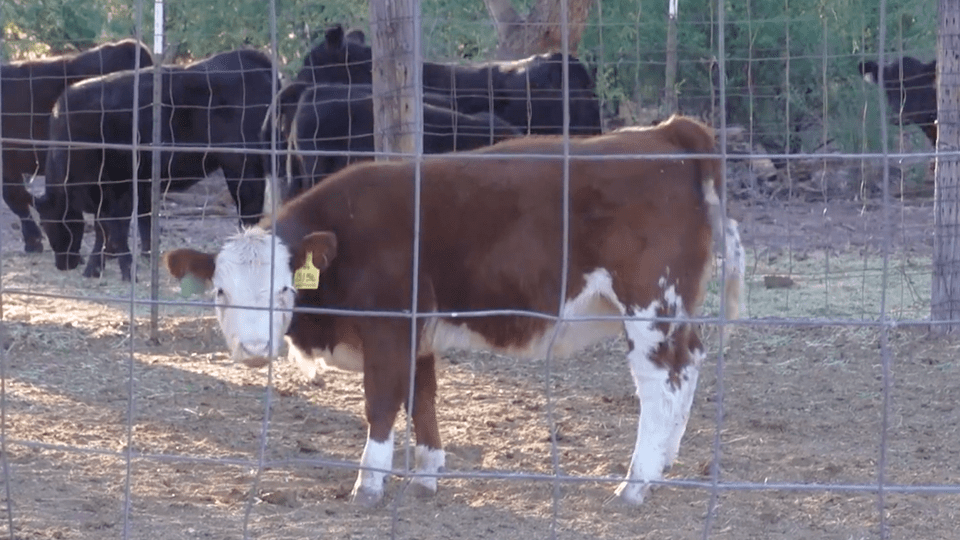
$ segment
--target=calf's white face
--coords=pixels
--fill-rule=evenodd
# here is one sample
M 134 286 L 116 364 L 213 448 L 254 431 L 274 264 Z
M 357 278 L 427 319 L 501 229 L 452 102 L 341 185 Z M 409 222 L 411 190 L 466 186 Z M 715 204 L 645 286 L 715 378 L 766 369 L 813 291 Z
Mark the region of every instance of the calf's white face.
M 332 232 L 314 232 L 306 235 L 301 241 L 300 251 L 295 255 L 280 239 L 264 229 L 255 226 L 229 238 L 219 253 L 214 255 L 185 248 L 173 250 L 164 255 L 165 264 L 172 275 L 181 282 L 181 286 L 193 290 L 200 284 L 212 283 L 215 294 L 216 315 L 233 358 L 252 367 L 263 366 L 278 353 L 282 339 L 291 324 L 296 296 L 295 286 L 312 290 L 319 286 L 321 274 L 336 256 L 337 240 Z M 300 261 L 296 274 L 290 269 L 294 261 Z
M 295 296 L 288 248 L 276 237 L 258 228 L 245 231 L 229 240 L 217 256 L 212 280 L 215 293 L 216 314 L 233 359 L 254 367 L 265 365 L 269 358 L 277 355 L 284 334 L 290 325 Z

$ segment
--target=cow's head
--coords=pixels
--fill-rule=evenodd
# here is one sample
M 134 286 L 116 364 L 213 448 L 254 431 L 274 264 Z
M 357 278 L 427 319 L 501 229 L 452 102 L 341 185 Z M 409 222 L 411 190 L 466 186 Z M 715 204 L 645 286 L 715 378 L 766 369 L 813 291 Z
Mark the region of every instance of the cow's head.
M 346 33 L 339 24 L 327 30 L 324 41 L 313 48 L 305 59 L 303 68 L 296 77 L 298 81 L 311 83 L 372 84 L 372 50 L 365 42 L 364 33 L 355 30 Z
M 517 125 L 529 126 L 530 132 L 543 134 L 562 133 L 563 111 L 563 55 L 556 52 L 532 56 L 516 63 L 502 76 L 497 109 L 497 114 Z M 568 76 L 569 80 L 571 134 L 601 134 L 600 106 L 594 91 L 594 81 L 586 68 L 575 56 L 569 56 Z
M 164 254 L 165 264 L 170 273 L 180 281 L 185 290 L 198 284 L 211 285 L 215 292 L 215 308 L 218 321 L 234 360 L 256 367 L 263 365 L 272 357 L 277 355 L 282 338 L 291 324 L 297 288 L 316 289 L 319 285 L 319 277 L 328 267 L 336 255 L 336 237 L 330 232 L 317 232 L 307 235 L 298 247 L 291 249 L 274 235 L 257 226 L 246 230 L 229 239 L 218 254 L 214 255 L 189 249 L 178 249 Z
M 139 56 L 139 67 L 143 68 L 152 66 L 154 62 L 153 58 L 148 48 L 139 41 L 131 39 L 128 39 L 102 45 L 99 49 L 99 54 L 104 73 L 130 68 L 131 69 L 137 65 L 137 56 Z
M 136 40 L 128 39 L 119 41 L 107 43 L 91 49 L 75 54 L 72 61 L 66 64 L 67 73 L 71 78 L 78 79 L 85 78 L 99 74 L 105 74 L 128 69 L 135 69 L 138 55 L 139 55 L 139 67 L 143 68 L 153 66 L 153 58 L 146 46 Z
M 82 261 L 80 250 L 84 232 L 84 219 L 82 213 L 68 206 L 65 194 L 49 190 L 44 195 L 34 200 L 34 205 L 38 212 L 40 219 L 40 225 L 47 237 L 55 257 L 56 268 L 63 271 L 75 269 Z
M 932 130 L 937 118 L 936 61 L 925 63 L 913 57 L 906 56 L 890 63 L 882 69 L 883 85 L 889 106 L 896 112 L 899 120 L 906 124 L 917 124 L 922 127 L 929 126 Z M 859 73 L 869 82 L 878 84 L 881 76 L 880 66 L 874 61 L 865 61 L 858 65 Z M 932 140 L 935 144 L 935 135 Z

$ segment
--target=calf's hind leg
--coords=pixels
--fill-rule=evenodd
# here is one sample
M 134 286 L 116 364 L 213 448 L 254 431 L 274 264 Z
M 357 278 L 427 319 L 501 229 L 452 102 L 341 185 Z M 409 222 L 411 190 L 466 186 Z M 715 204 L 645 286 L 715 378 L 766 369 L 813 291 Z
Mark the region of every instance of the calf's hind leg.
M 659 302 L 654 302 L 650 308 L 638 311 L 636 319 L 624 322 L 629 345 L 628 359 L 641 406 L 636 443 L 627 477 L 617 488 L 616 495 L 627 504 L 640 505 L 653 483 L 662 479 L 664 470 L 670 466 L 675 458 L 688 420 L 698 377 L 700 364 L 704 356 L 702 347 L 693 330 L 685 323 L 658 322 L 641 319 L 667 315 L 658 309 Z
M 435 357 L 432 353 L 417 357 L 413 403 L 412 417 L 416 437 L 415 460 L 415 473 L 419 474 L 412 479 L 411 488 L 413 495 L 419 498 L 428 498 L 436 494 L 438 479 L 435 475 L 441 471 L 445 465 L 445 454 L 441 444 L 435 409 L 435 400 L 437 385 L 435 369 Z
M 82 274 L 85 277 L 99 278 L 105 265 L 104 244 L 105 232 L 102 224 L 99 219 L 94 221 L 95 239 L 91 254 L 85 267 Z
M 32 204 L 32 197 L 26 189 L 22 180 L 4 177 L 2 181 L 2 191 L 3 199 L 11 210 L 20 219 L 21 229 L 26 253 L 39 253 L 43 251 L 42 232 L 30 214 L 29 208 Z

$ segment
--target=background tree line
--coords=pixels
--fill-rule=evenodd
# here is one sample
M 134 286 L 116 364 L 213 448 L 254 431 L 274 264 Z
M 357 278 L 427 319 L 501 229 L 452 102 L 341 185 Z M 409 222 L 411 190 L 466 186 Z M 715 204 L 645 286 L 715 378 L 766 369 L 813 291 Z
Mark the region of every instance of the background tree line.
M 726 122 L 746 126 L 757 141 L 773 152 L 813 152 L 826 148 L 854 152 L 879 149 L 879 122 L 887 119 L 887 109 L 877 98 L 876 90 L 860 81 L 856 63 L 877 56 L 880 10 L 872 0 L 727 0 L 724 4 L 724 56 L 719 58 L 720 27 L 717 18 L 717 1 L 679 3 L 677 91 L 680 111 L 716 120 L 720 95 L 718 62 L 725 62 Z M 609 115 L 623 104 L 629 121 L 629 110 L 661 108 L 666 56 L 667 0 L 568 0 L 571 50 L 595 69 L 598 89 Z M 423 51 L 427 59 L 458 61 L 516 57 L 560 45 L 558 0 L 423 0 Z M 8 0 L 0 4 L 6 60 L 79 49 L 107 39 L 135 35 L 137 4 L 122 0 Z M 165 29 L 170 58 L 189 59 L 240 46 L 269 47 L 269 2 L 262 0 L 170 0 L 165 3 Z M 310 45 L 321 39 L 327 26 L 337 22 L 367 30 L 368 2 L 353 0 L 276 0 L 278 52 L 288 74 L 296 71 Z M 908 54 L 927 60 L 935 58 L 937 10 L 921 0 L 888 0 L 886 53 L 893 55 Z M 153 1 L 143 0 L 143 40 L 151 43 Z

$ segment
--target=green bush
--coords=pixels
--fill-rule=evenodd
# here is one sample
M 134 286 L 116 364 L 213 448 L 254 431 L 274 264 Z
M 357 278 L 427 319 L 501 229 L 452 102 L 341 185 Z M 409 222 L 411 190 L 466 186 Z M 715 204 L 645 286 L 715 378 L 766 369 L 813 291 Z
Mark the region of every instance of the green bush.
M 724 61 L 726 122 L 749 127 L 756 140 L 773 152 L 812 152 L 824 146 L 850 152 L 879 150 L 879 124 L 890 116 L 875 88 L 864 83 L 855 69 L 858 61 L 877 57 L 880 14 L 876 2 L 867 0 L 726 0 L 724 4 L 724 53 L 720 59 L 717 1 L 679 3 L 677 89 L 681 111 L 709 118 L 720 104 L 718 59 Z M 598 88 L 609 112 L 627 101 L 652 109 L 660 108 L 664 82 L 667 0 L 606 0 L 595 4 L 578 53 L 595 70 Z M 1 3 L 6 38 L 5 58 L 16 57 L 47 43 L 52 51 L 77 49 L 105 39 L 135 35 L 135 3 L 117 0 L 33 0 Z M 166 5 L 166 40 L 181 58 L 196 58 L 239 46 L 270 47 L 269 2 L 262 0 L 167 0 Z M 482 0 L 426 0 L 422 5 L 422 45 L 425 58 L 449 60 L 489 58 L 496 46 L 496 33 Z M 288 75 L 297 71 L 309 46 L 321 39 L 326 26 L 338 22 L 368 30 L 368 3 L 351 0 L 276 0 L 278 52 Z M 886 50 L 892 57 L 903 53 L 931 60 L 936 42 L 936 12 L 923 0 L 888 0 Z M 144 0 L 142 30 L 146 42 L 151 43 L 153 2 Z M 531 0 L 515 1 L 518 11 L 528 10 Z
M 724 68 L 727 123 L 747 126 L 758 141 L 772 152 L 811 152 L 826 144 L 848 152 L 879 150 L 879 121 L 887 121 L 887 109 L 872 86 L 865 84 L 857 71 L 857 62 L 877 57 L 880 14 L 875 2 L 867 0 L 813 0 L 753 1 L 728 0 L 724 5 Z M 633 100 L 646 107 L 659 107 L 663 90 L 667 23 L 667 1 L 638 0 L 629 2 L 605 2 L 594 13 L 580 49 L 582 55 L 598 66 L 598 84 L 609 101 Z M 719 59 L 719 26 L 717 20 L 717 1 L 680 4 L 678 20 L 678 90 L 681 112 L 707 117 L 719 104 L 719 75 L 712 60 Z M 888 0 L 886 52 L 932 58 L 936 42 L 936 11 L 918 0 Z

